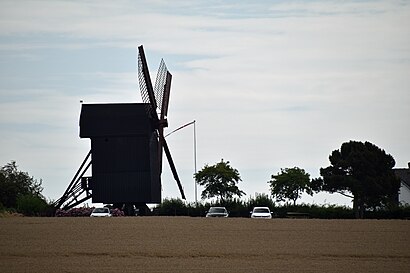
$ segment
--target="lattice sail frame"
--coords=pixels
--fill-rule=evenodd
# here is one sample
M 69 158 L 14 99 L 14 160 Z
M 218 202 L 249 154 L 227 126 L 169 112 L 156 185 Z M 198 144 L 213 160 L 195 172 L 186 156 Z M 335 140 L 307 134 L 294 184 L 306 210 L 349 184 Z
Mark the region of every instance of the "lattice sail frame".
M 162 112 L 164 99 L 164 95 L 166 80 L 168 70 L 165 63 L 163 59 L 162 58 L 158 69 L 156 80 L 154 87 L 154 94 L 157 104 L 157 112 L 158 110 L 162 116 Z
M 166 111 L 168 107 L 163 105 L 164 101 L 164 97 L 165 87 L 167 79 L 169 72 L 165 63 L 162 58 L 157 72 L 157 75 L 154 87 L 154 91 L 155 101 L 154 103 L 156 108 L 155 111 L 162 117 L 166 116 L 166 113 L 163 113 L 163 111 Z M 142 66 L 143 66 L 140 53 L 138 56 L 138 78 L 142 101 L 150 105 L 148 111 L 150 115 L 152 105 L 149 97 L 147 85 L 144 76 Z
M 140 54 L 138 54 L 138 80 L 141 94 L 142 100 L 143 102 L 147 104 L 147 112 L 150 117 L 153 118 L 152 113 L 153 115 L 152 111 L 151 107 L 153 102 L 156 108 L 157 107 L 155 101 L 151 102 L 149 96 L 148 88 L 146 82 L 143 71 L 143 67 L 142 58 Z M 155 111 L 157 110 L 155 109 L 154 109 Z

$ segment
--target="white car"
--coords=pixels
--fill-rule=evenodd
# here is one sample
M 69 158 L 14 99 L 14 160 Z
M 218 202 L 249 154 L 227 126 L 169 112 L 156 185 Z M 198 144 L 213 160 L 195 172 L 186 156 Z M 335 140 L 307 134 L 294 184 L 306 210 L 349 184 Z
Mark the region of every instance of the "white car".
M 101 207 L 103 208 L 95 208 L 92 212 L 90 216 L 91 217 L 110 217 L 112 216 L 109 208 L 105 207 Z
M 269 208 L 270 207 L 254 207 L 252 212 L 251 213 L 251 218 L 261 218 L 270 219 L 272 218 L 272 214 Z

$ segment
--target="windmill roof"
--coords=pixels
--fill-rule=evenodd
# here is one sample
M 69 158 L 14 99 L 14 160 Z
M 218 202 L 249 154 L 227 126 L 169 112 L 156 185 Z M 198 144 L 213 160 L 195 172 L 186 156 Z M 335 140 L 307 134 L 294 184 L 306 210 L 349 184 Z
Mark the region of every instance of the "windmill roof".
M 146 111 L 147 104 L 139 103 L 113 103 L 109 104 L 83 104 L 82 107 L 80 117 L 80 137 L 122 136 L 146 134 L 152 131 L 151 125 Z

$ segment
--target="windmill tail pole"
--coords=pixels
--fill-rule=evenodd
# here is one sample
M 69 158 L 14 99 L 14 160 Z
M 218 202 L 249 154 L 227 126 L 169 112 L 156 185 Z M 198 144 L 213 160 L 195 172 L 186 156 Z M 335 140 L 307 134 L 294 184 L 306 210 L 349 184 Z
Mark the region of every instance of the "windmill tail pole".
M 195 123 L 195 119 L 194 121 L 188 123 L 184 125 L 183 125 L 180 127 L 172 131 L 166 135 L 165 134 L 164 138 L 170 135 L 175 132 L 180 130 L 186 127 Z

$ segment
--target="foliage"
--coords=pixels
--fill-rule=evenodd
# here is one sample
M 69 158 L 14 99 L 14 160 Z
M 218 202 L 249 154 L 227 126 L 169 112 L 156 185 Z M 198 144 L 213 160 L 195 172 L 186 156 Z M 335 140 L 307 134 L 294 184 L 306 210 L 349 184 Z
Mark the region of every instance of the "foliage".
M 238 198 L 233 198 L 235 199 L 230 199 L 218 202 L 214 204 L 210 203 L 211 204 L 207 204 L 207 209 L 212 206 L 221 206 L 226 207 L 227 211 L 228 210 L 230 218 L 231 217 L 247 217 L 248 210 L 245 202 Z
M 121 210 L 117 208 L 113 208 L 115 209 L 110 209 L 111 211 L 111 215 L 114 217 L 118 217 L 125 216 L 124 212 Z
M 273 200 L 266 194 L 262 193 L 256 193 L 255 198 L 250 198 L 247 202 L 248 212 L 252 210 L 254 208 L 252 207 L 260 206 L 269 207 L 272 211 L 275 206 L 275 204 Z
M 44 199 L 37 195 L 27 194 L 28 195 L 19 196 L 17 199 L 17 211 L 27 216 L 42 216 L 46 214 L 49 207 L 47 203 Z
M 303 204 L 299 205 L 295 205 L 285 204 L 286 205 L 275 207 L 275 213 L 278 218 L 283 218 L 292 217 L 287 214 L 290 213 L 301 213 L 307 215 L 308 218 L 327 219 L 351 219 L 355 217 L 351 208 L 345 206 L 329 205 Z
M 289 217 L 288 213 L 301 213 L 310 218 L 323 219 L 351 219 L 355 218 L 355 214 L 352 208 L 344 206 L 330 205 L 302 204 L 298 205 L 286 204 L 278 206 L 265 194 L 257 194 L 253 199 L 252 197 L 245 201 L 238 198 L 232 199 L 225 202 L 218 201 L 213 202 L 184 203 L 181 199 L 166 199 L 154 209 L 154 215 L 167 216 L 183 216 L 204 217 L 211 206 L 225 206 L 229 212 L 229 217 L 250 217 L 249 212 L 256 206 L 268 206 L 274 214 L 275 218 L 285 218 Z M 368 212 L 367 218 L 380 219 L 410 219 L 410 206 L 399 206 L 392 210 L 388 209 L 379 209 Z
M 177 216 L 184 215 L 186 214 L 187 208 L 182 200 L 178 198 L 173 198 L 169 199 L 164 199 L 162 203 L 159 208 L 160 209 L 157 209 L 156 213 L 160 215 Z
M 215 206 L 221 206 L 226 207 L 231 217 L 246 217 L 247 209 L 243 201 L 238 198 L 229 199 L 225 200 L 219 200 L 208 202 L 199 202 L 185 203 L 179 198 L 177 199 L 164 199 L 162 203 L 157 206 L 154 210 L 154 215 L 181 216 L 188 216 L 199 217 L 205 216 L 210 207 Z
M 74 208 L 67 210 L 58 209 L 55 214 L 56 217 L 89 217 L 93 211 L 94 207 L 77 207 L 79 208 Z M 110 209 L 112 217 L 117 217 L 124 216 L 124 212 L 121 210 L 116 208 L 114 209 Z
M 67 210 L 58 209 L 56 212 L 55 216 L 58 217 L 89 217 L 93 209 L 94 208 L 83 207 L 79 207 L 81 208 L 74 208 Z
M 207 165 L 194 175 L 195 181 L 200 185 L 205 187 L 201 195 L 202 199 L 215 197 L 219 197 L 223 201 L 231 198 L 236 195 L 236 196 L 240 197 L 246 193 L 240 190 L 237 185 L 241 179 L 238 170 L 233 168 L 229 165 L 229 161 L 224 162 L 222 158 L 221 162 L 217 163 L 214 165 Z
M 294 205 L 296 204 L 296 200 L 300 198 L 302 193 L 305 192 L 312 195 L 313 193 L 310 187 L 310 175 L 303 170 L 297 167 L 289 168 L 281 169 L 281 172 L 276 175 L 272 175 L 271 179 L 268 183 L 270 184 L 270 188 L 272 196 L 274 196 L 277 201 L 281 201 L 292 200 Z
M 203 214 L 204 216 L 211 206 L 219 207 L 225 207 L 229 213 L 230 218 L 231 217 L 247 217 L 248 211 L 247 207 L 245 202 L 238 198 L 231 198 L 233 199 L 219 200 L 218 200 L 214 202 L 208 202 L 203 205 L 203 206 L 205 210 Z
M 49 207 L 41 193 L 43 189 L 41 185 L 42 181 L 38 181 L 32 177 L 30 177 L 28 173 L 18 170 L 17 166 L 15 161 L 11 161 L 0 169 L 0 203 L 8 209 L 16 210 L 21 213 L 28 216 L 41 215 L 46 215 Z
M 392 169 L 395 164 L 393 157 L 370 142 L 364 142 L 351 141 L 342 144 L 341 149 L 333 151 L 329 158 L 331 165 L 328 167 L 320 169 L 320 173 L 323 178 L 316 179 L 312 181 L 313 187 L 316 191 L 322 190 L 327 191 L 332 193 L 337 192 L 347 196 L 352 195 L 354 206 L 355 214 L 357 218 L 363 218 L 366 208 L 379 208 L 388 207 L 397 203 L 397 199 L 400 183 L 394 174 Z

